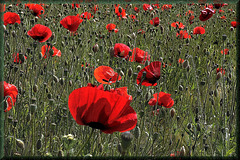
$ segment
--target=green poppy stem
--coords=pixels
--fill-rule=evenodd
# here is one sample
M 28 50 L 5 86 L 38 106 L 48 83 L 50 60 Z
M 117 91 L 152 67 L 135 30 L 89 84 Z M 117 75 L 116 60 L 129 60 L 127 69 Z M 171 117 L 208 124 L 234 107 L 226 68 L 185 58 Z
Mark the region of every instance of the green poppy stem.
M 78 157 L 82 152 L 82 151 L 86 145 L 89 141 L 93 134 L 94 130 L 94 129 L 93 127 L 91 133 L 86 141 L 83 146 L 82 146 L 77 154 Z

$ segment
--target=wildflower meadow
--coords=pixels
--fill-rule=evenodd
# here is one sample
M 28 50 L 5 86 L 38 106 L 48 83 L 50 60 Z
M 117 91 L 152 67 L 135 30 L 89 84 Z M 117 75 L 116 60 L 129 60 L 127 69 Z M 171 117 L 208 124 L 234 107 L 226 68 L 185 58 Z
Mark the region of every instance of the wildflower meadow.
M 1 4 L 3 9 L 4 43 L 4 156 L 48 156 L 52 157 L 81 156 L 89 157 L 122 156 L 236 156 L 236 55 L 236 29 L 239 24 L 236 19 L 236 5 L 228 3 L 210 3 L 198 4 L 194 3 L 178 4 L 123 3 L 119 4 L 69 3 L 64 4 L 63 3 L 21 3 Z

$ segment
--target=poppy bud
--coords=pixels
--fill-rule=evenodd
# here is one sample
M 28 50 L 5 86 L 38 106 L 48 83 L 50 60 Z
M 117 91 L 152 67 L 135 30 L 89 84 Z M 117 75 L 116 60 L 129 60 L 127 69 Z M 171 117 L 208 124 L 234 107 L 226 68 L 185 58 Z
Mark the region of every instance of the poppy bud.
M 35 84 L 33 87 L 33 91 L 36 92 L 38 91 L 38 86 Z
M 126 150 L 131 144 L 132 138 L 133 140 L 133 135 L 128 131 L 121 133 L 121 143 L 123 150 Z
M 155 132 L 153 135 L 153 142 L 155 142 L 159 136 L 159 133 Z
M 137 139 L 140 135 L 141 132 L 139 127 L 137 126 L 136 126 L 133 132 L 135 133 L 133 133 L 135 138 Z
M 131 67 L 130 67 L 128 71 L 128 76 L 131 77 L 133 71 Z
M 16 143 L 19 148 L 23 150 L 25 149 L 25 145 L 23 141 L 19 139 L 16 139 Z
M 62 86 L 64 83 L 64 78 L 60 78 L 59 81 Z
M 189 129 L 193 128 L 192 127 L 191 123 L 188 123 L 187 128 Z
M 208 146 L 207 144 L 205 144 L 204 148 L 206 152 L 209 147 L 209 144 Z
M 234 29 L 234 27 L 230 27 L 230 30 L 233 31 Z
M 205 81 L 201 81 L 200 83 L 203 87 L 204 86 L 206 82 Z
M 52 105 L 50 106 L 54 105 L 55 100 L 53 99 L 49 99 L 49 105 Z
M 97 44 L 96 43 L 93 47 L 94 54 L 95 53 L 99 50 L 99 45 Z
M 171 108 L 170 113 L 171 117 L 173 118 L 175 114 L 176 113 L 174 108 Z
M 42 142 L 41 139 L 38 139 L 37 143 L 36 147 L 37 145 L 37 150 L 40 150 L 42 146 Z
M 189 62 L 190 61 L 186 60 L 182 63 L 182 67 L 185 69 L 189 66 Z
M 186 152 L 185 147 L 183 145 L 180 150 L 180 156 L 185 156 Z
M 200 125 L 201 124 L 197 123 L 197 131 L 200 131 L 201 130 Z
M 16 65 L 14 68 L 15 73 L 16 71 L 17 73 L 18 68 Z
M 142 111 L 141 109 L 139 114 L 140 116 L 141 119 L 143 117 L 144 113 L 143 109 Z
M 225 35 L 222 35 L 223 40 L 224 42 L 227 38 L 227 35 L 223 34 Z
M 141 66 L 139 64 L 137 67 L 137 68 L 138 73 L 141 69 Z
M 34 96 L 31 100 L 31 101 L 34 105 L 37 100 Z
M 31 114 L 28 113 L 27 118 L 27 122 L 31 121 Z
M 113 57 L 114 57 L 114 48 L 112 46 L 109 50 L 110 56 Z
M 222 77 L 222 73 L 220 72 L 218 72 L 217 75 L 217 80 L 218 80 Z
M 179 90 L 182 91 L 183 91 L 183 86 L 181 85 L 179 85 Z
M 36 109 L 37 109 L 37 105 L 35 104 L 30 104 L 30 108 L 31 114 L 35 113 Z
M 13 117 L 9 116 L 8 117 L 8 121 L 9 123 L 13 122 Z

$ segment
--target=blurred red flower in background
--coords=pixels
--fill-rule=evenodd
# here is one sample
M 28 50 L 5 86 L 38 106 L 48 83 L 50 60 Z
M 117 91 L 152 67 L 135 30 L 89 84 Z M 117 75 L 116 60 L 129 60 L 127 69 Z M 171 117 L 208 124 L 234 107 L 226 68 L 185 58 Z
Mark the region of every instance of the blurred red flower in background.
M 20 24 L 21 22 L 20 17 L 17 13 L 11 12 L 8 12 L 4 13 L 4 25 L 7 26 L 9 24 L 15 24 L 16 23 Z
M 51 56 L 53 57 L 56 56 L 61 57 L 61 51 L 57 49 L 53 46 L 52 49 L 50 46 L 46 45 L 44 45 L 43 47 L 42 45 L 41 52 L 42 55 L 45 59 Z M 49 50 L 53 49 L 52 50 L 52 51 Z
M 88 12 L 85 12 L 80 15 L 81 17 L 81 18 L 85 19 L 89 19 L 88 20 L 94 16 L 90 15 L 92 14 Z
M 153 18 L 151 21 L 150 19 L 150 24 L 155 25 L 153 26 L 158 26 L 160 22 L 159 19 L 159 17 L 157 17 Z
M 219 68 L 217 68 L 216 71 L 216 73 L 221 72 L 224 76 L 225 74 L 225 69 Z
M 150 99 L 151 100 L 147 103 L 152 106 L 154 106 L 156 105 L 157 102 L 157 105 L 162 106 L 166 108 L 170 108 L 174 105 L 174 101 L 173 100 L 170 96 L 172 95 L 164 92 L 159 92 L 161 93 L 157 93 L 153 94 L 154 98 Z
M 205 21 L 209 19 L 213 16 L 214 12 L 212 9 L 208 8 L 205 8 L 207 9 L 202 10 L 200 15 L 199 18 L 201 21 Z
M 168 10 L 172 8 L 172 5 L 170 4 L 164 4 L 161 9 L 162 9 L 162 12 L 164 10 Z
M 116 43 L 114 47 L 114 57 L 118 57 L 127 59 L 128 57 L 129 59 L 129 53 L 131 50 L 130 49 L 127 45 L 120 43 Z
M 143 64 L 147 61 L 150 61 L 150 54 L 149 56 L 148 52 L 146 52 L 138 48 L 134 48 L 133 51 L 132 56 L 129 57 L 129 61 L 133 62 L 133 61 Z
M 223 51 L 225 55 L 229 54 L 229 49 L 225 48 L 227 49 L 221 50 L 221 54 L 223 54 Z
M 178 28 L 184 29 L 185 25 L 184 25 L 180 22 L 174 22 L 170 25 L 175 28 L 178 26 Z
M 143 4 L 143 7 L 144 11 L 148 11 L 146 10 L 152 11 L 153 9 L 153 8 L 151 5 L 147 4 Z
M 19 56 L 19 53 L 15 54 L 14 52 L 13 55 L 12 55 L 14 59 L 14 63 L 21 64 L 24 62 L 25 59 L 26 61 L 27 57 L 23 55 Z M 22 57 L 21 58 L 21 56 L 22 56 Z
M 205 33 L 205 29 L 203 27 L 199 26 L 200 27 L 195 27 L 193 30 L 193 34 L 204 34 Z
M 186 30 L 182 31 L 184 30 L 180 30 L 178 34 L 178 32 L 176 33 L 176 37 L 180 37 L 178 38 L 183 39 L 181 38 L 185 39 L 189 38 L 190 40 L 191 36 L 192 35 L 188 35 L 188 32 Z
M 232 27 L 236 28 L 240 23 L 235 21 L 232 21 L 231 24 Z
M 118 31 L 119 30 L 114 28 L 116 28 L 116 25 L 112 23 L 111 23 L 107 25 L 106 28 L 109 32 L 115 31 L 113 32 L 117 33 Z

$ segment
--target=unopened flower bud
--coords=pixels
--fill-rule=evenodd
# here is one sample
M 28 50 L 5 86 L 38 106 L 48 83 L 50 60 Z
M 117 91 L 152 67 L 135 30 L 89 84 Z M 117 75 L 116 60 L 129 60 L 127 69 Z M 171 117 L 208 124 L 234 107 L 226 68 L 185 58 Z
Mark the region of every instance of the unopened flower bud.
M 128 131 L 126 132 L 121 133 L 121 141 L 122 147 L 125 151 L 131 144 L 131 142 L 133 138 L 133 135 Z
M 185 147 L 183 145 L 180 150 L 180 156 L 185 156 L 186 152 Z
M 137 139 L 140 135 L 140 128 L 137 126 L 136 126 L 133 132 L 135 133 L 133 133 L 135 138 Z
M 173 118 L 176 112 L 174 108 L 171 108 L 170 113 L 171 117 Z
M 93 47 L 93 51 L 96 53 L 99 49 L 99 45 L 97 44 L 96 43 Z
M 23 150 L 25 149 L 25 145 L 23 141 L 19 139 L 16 139 L 16 143 L 19 148 Z
M 41 139 L 38 139 L 37 143 L 36 147 L 37 145 L 37 150 L 40 150 L 42 146 L 42 142 Z
M 189 61 L 187 60 L 185 60 L 182 64 L 183 68 L 186 69 L 189 65 Z
M 128 76 L 131 77 L 133 71 L 131 67 L 130 67 L 128 71 Z
M 110 56 L 113 57 L 114 57 L 114 48 L 112 46 L 109 50 Z
M 157 140 L 159 136 L 159 133 L 155 132 L 153 135 L 153 142 Z
M 37 105 L 35 104 L 30 104 L 30 110 L 32 114 L 35 113 L 36 109 L 37 109 Z

